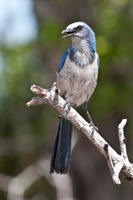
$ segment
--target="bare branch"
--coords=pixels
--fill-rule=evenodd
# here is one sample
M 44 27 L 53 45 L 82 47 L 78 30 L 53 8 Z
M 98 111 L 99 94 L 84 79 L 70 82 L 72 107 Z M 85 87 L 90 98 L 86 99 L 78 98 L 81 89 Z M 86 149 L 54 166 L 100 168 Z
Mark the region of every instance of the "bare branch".
M 106 145 L 104 149 L 105 149 L 106 153 L 107 164 L 108 164 L 111 174 L 113 182 L 117 185 L 121 184 L 121 182 L 119 178 L 119 174 L 123 166 L 122 162 L 117 162 L 114 164 L 111 156 L 109 151 L 108 150 L 108 145 Z
M 128 159 L 126 147 L 126 138 L 124 136 L 124 129 L 123 131 L 125 124 L 126 126 L 127 120 L 128 119 L 123 119 L 119 125 L 118 128 L 118 133 L 120 145 L 121 153 L 121 155 L 123 158 L 124 159 L 128 161 L 130 161 Z
M 120 123 L 118 128 L 119 132 L 118 132 L 120 144 L 121 151 L 121 155 L 118 154 L 101 136 L 96 130 L 80 116 L 78 112 L 72 108 L 68 108 L 67 104 L 63 98 L 59 96 L 59 90 L 56 83 L 54 83 L 51 89 L 47 90 L 35 85 L 31 86 L 31 91 L 39 96 L 33 98 L 32 100 L 27 103 L 27 106 L 33 106 L 43 104 L 48 104 L 55 108 L 56 110 L 62 114 L 62 116 L 69 120 L 76 127 L 84 133 L 87 137 L 98 149 L 105 157 L 107 161 L 111 174 L 114 183 L 118 185 L 122 182 L 120 181 L 119 177 L 120 172 L 124 177 L 126 179 L 132 184 L 133 184 L 133 164 L 129 162 L 127 155 L 126 147 L 125 143 L 124 130 L 123 130 L 127 120 L 122 120 L 122 122 Z

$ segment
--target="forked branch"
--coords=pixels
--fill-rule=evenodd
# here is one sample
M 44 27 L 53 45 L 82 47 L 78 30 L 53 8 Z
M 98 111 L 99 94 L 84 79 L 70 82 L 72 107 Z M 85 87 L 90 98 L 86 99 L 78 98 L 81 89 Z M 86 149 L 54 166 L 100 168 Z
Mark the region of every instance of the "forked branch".
M 128 180 L 133 186 L 133 164 L 129 162 L 128 156 L 127 155 L 126 144 L 126 140 L 124 136 L 124 127 L 126 124 L 127 120 L 123 119 L 121 123 L 119 124 L 118 129 L 119 142 L 120 142 L 121 155 L 118 154 L 101 136 L 90 124 L 83 119 L 76 110 L 71 107 L 69 107 L 65 100 L 61 97 L 59 95 L 59 90 L 56 83 L 54 83 L 51 89 L 44 89 L 38 86 L 34 85 L 31 86 L 31 90 L 35 95 L 36 93 L 37 97 L 32 98 L 32 100 L 27 103 L 27 106 L 34 106 L 42 104 L 48 104 L 55 108 L 60 114 L 70 121 L 76 127 L 84 133 L 87 137 L 98 149 L 105 157 L 107 161 L 111 174 L 112 179 L 115 184 L 117 185 L 121 184 L 121 183 L 119 176 L 121 173 L 127 181 Z

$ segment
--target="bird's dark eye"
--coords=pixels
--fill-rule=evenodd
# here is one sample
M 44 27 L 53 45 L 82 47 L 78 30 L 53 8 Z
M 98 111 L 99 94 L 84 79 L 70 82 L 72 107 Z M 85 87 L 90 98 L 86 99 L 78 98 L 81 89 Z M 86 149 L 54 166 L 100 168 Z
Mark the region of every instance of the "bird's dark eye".
M 83 26 L 81 25 L 80 25 L 76 27 L 75 30 L 77 32 L 81 30 L 82 30 Z
M 78 28 L 78 30 L 80 30 L 84 27 L 80 25 L 76 28 Z

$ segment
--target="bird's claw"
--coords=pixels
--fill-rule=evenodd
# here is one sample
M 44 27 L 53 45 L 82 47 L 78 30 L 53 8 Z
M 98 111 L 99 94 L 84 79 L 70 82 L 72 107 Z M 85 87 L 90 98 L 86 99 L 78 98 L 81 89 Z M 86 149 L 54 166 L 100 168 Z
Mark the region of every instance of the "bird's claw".
M 71 107 L 69 102 L 67 101 L 66 100 L 63 106 L 64 109 L 66 106 L 69 113 Z
M 97 126 L 95 126 L 93 122 L 90 122 L 89 126 L 90 126 L 96 131 L 98 131 L 99 130 Z

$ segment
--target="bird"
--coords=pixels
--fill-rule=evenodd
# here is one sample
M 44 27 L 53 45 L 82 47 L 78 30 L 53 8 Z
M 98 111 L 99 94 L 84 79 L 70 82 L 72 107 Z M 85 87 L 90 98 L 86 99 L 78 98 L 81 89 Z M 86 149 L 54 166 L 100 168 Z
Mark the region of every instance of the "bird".
M 93 122 L 89 113 L 88 108 L 88 102 L 91 96 L 94 91 L 97 84 L 98 73 L 99 65 L 99 57 L 96 51 L 96 39 L 94 31 L 84 22 L 75 22 L 67 26 L 65 30 L 62 31 L 62 34 L 65 34 L 63 38 L 70 38 L 71 43 L 69 48 L 63 54 L 58 67 L 57 78 L 57 84 L 60 91 L 60 94 L 68 104 L 71 107 L 76 108 L 82 105 L 89 119 L 91 125 L 96 129 L 96 127 Z M 71 161 L 71 151 L 72 129 L 72 123 L 66 119 L 62 115 L 59 118 L 59 124 L 52 153 L 51 161 L 50 166 L 50 173 L 65 174 L 69 172 Z

